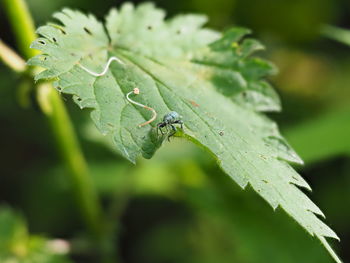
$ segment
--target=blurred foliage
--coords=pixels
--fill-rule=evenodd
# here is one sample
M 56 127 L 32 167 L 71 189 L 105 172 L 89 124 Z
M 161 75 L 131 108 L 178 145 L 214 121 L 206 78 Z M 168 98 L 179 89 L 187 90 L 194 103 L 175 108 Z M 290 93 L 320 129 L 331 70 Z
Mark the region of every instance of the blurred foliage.
M 0 207 L 0 261 L 6 263 L 33 263 L 31 262 L 40 263 L 67 263 L 72 262 L 60 254 L 64 254 L 68 252 L 68 244 L 64 241 L 50 241 L 42 237 L 29 235 L 24 219 L 19 215 L 7 207 Z
M 329 0 L 323 0 L 321 5 L 318 0 L 286 0 L 282 1 L 276 0 L 267 0 L 263 1 L 255 0 L 250 0 L 246 1 L 238 1 L 237 9 L 240 10 L 236 14 L 240 23 L 245 24 L 254 29 L 267 34 L 272 34 L 289 43 L 296 43 L 314 40 L 318 35 L 320 26 L 326 21 L 330 22 L 333 17 L 335 6 L 335 1 Z
M 350 31 L 345 29 L 339 28 L 332 26 L 326 25 L 321 28 L 321 32 L 322 32 L 324 36 L 328 37 L 331 39 L 333 39 L 350 46 Z
M 349 119 L 350 113 L 350 107 L 345 107 L 347 108 L 338 109 L 323 115 L 322 116 L 298 125 L 295 127 L 288 129 L 285 137 L 290 138 L 289 142 L 296 147 L 296 150 L 301 156 L 305 162 L 309 163 L 330 158 L 336 156 L 340 156 L 345 155 L 350 156 L 350 140 L 347 139 L 350 133 L 350 123 Z
M 77 109 L 68 99 L 66 104 L 73 119 L 91 168 L 92 175 L 111 223 L 121 220 L 116 226 L 113 248 L 119 252 L 123 262 L 191 262 L 220 263 L 233 262 L 252 263 L 289 262 L 326 263 L 331 261 L 317 241 L 309 237 L 279 209 L 274 213 L 252 190 L 244 193 L 232 184 L 229 177 L 223 175 L 210 156 L 177 138 L 168 144 L 150 161 L 142 160 L 138 166 L 129 165 L 104 144 L 104 139 L 88 123 L 88 114 Z M 235 24 L 252 28 L 254 32 L 266 45 L 268 58 L 274 61 L 280 69 L 280 74 L 271 80 L 282 97 L 283 113 L 271 116 L 279 122 L 292 145 L 306 161 L 306 167 L 297 167 L 313 188 L 312 199 L 322 208 L 327 216 L 327 221 L 340 234 L 341 242 L 334 245 L 345 262 L 350 261 L 350 208 L 350 190 L 349 129 L 348 107 L 350 100 L 350 47 L 318 36 L 319 27 L 327 23 L 350 29 L 350 2 L 346 0 L 324 1 L 307 0 L 303 1 L 221 0 L 217 2 L 208 0 L 174 1 L 159 0 L 155 2 L 172 14 L 180 12 L 197 12 L 209 14 L 211 25 L 220 30 Z M 44 118 L 38 110 L 31 87 L 26 84 L 26 80 L 18 77 L 0 63 L 0 134 L 2 139 L 0 151 L 1 162 L 0 193 L 1 201 L 20 210 L 28 223 L 29 235 L 22 217 L 7 208 L 0 215 L 0 230 L 12 235 L 0 235 L 1 249 L 13 241 L 12 229 L 17 229 L 20 251 L 31 246 L 45 255 L 43 245 L 52 238 L 63 238 L 72 244 L 71 256 L 74 262 L 96 262 L 91 254 L 93 249 L 84 243 L 84 231 L 74 202 L 70 184 L 66 177 L 66 171 L 56 153 L 54 143 Z M 38 26 L 51 19 L 51 14 L 65 6 L 95 13 L 102 17 L 110 7 L 124 1 L 42 0 L 28 0 Z M 0 10 L 0 37 L 8 43 L 15 43 L 2 10 Z M 31 238 L 36 245 L 29 245 Z M 15 256 L 6 249 L 8 255 Z

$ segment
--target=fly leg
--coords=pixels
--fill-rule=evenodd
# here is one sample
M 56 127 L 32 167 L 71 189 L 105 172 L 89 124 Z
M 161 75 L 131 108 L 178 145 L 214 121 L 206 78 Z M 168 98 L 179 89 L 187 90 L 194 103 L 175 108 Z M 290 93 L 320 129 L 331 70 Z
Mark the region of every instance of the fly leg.
M 183 123 L 185 123 L 181 120 L 178 120 L 173 123 L 180 124 L 181 129 L 183 129 Z
M 163 129 L 165 125 L 163 124 L 165 123 L 159 123 L 157 126 L 157 136 L 159 136 L 159 130 L 161 133 L 163 137 L 164 133 L 162 127 Z
M 170 124 L 169 125 L 171 128 L 171 132 L 168 137 L 168 141 L 170 142 L 170 137 L 172 137 L 176 132 L 176 127 L 174 125 Z

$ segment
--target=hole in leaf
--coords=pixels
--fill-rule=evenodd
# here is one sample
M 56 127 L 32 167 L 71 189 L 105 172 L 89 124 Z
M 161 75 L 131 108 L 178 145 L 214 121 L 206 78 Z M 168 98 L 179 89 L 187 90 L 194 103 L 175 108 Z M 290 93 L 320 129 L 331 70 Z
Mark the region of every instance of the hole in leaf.
M 44 55 L 42 55 L 38 58 L 42 61 L 48 60 L 46 59 L 48 58 Z
M 62 34 L 66 35 L 66 32 L 62 29 L 60 27 L 59 31 L 60 30 Z
M 147 28 L 148 30 L 152 30 L 153 28 L 150 24 Z
M 83 28 L 86 33 L 90 35 L 92 35 L 92 32 L 87 28 L 85 27 Z
M 57 41 L 55 37 L 53 37 L 52 39 L 56 44 Z
M 44 41 L 40 40 L 37 42 L 43 45 L 47 45 L 46 44 Z
M 261 154 L 259 155 L 261 159 L 266 160 L 267 160 L 267 157 Z

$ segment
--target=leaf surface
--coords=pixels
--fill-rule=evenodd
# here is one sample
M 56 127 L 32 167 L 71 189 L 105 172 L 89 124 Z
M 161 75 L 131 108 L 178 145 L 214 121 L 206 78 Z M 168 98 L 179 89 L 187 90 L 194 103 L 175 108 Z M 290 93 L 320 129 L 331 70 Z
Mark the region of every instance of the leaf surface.
M 49 24 L 39 28 L 38 33 L 43 37 L 33 42 L 32 47 L 41 50 L 42 54 L 31 59 L 28 63 L 47 69 L 37 75 L 36 79 L 55 79 L 56 87 L 63 93 L 72 94 L 75 101 L 81 108 L 92 108 L 91 117 L 102 134 L 111 136 L 120 154 L 134 163 L 139 155 L 149 159 L 161 145 L 164 138 L 157 136 L 156 125 L 167 112 L 175 111 L 183 116 L 184 130 L 179 131 L 176 135 L 187 139 L 208 150 L 217 160 L 221 168 L 238 184 L 244 189 L 249 183 L 274 209 L 281 207 L 312 235 L 317 237 L 325 244 L 327 249 L 332 252 L 323 237 L 337 238 L 336 234 L 315 215 L 323 215 L 320 209 L 301 191 L 299 187 L 310 188 L 303 178 L 288 163 L 302 164 L 302 161 L 280 134 L 276 124 L 265 116 L 263 112 L 280 110 L 280 102 L 275 92 L 264 78 L 276 71 L 272 64 L 262 59 L 250 55 L 264 47 L 255 39 L 243 38 L 250 30 L 236 27 L 223 34 L 202 27 L 206 22 L 206 17 L 198 15 L 180 15 L 164 21 L 165 13 L 151 4 L 142 4 L 136 7 L 128 3 L 118 9 L 112 9 L 106 19 L 105 26 L 93 16 L 66 9 L 54 15 L 63 25 Z M 137 125 L 151 118 L 151 112 L 143 108 L 131 104 L 124 97 L 135 88 L 140 88 L 140 95 L 134 96 L 134 100 L 155 109 L 158 114 L 157 121 L 140 128 Z M 113 62 L 104 76 L 96 77 L 83 70 L 80 65 L 100 73 L 111 56 L 116 56 L 123 63 Z M 332 253 L 333 257 L 339 262 L 338 258 Z

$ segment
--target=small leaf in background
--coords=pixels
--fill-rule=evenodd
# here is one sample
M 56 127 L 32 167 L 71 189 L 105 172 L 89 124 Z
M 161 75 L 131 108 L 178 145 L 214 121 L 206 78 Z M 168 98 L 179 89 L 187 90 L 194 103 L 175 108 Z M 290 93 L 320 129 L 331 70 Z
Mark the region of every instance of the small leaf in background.
M 321 32 L 323 35 L 331 39 L 333 39 L 340 42 L 350 46 L 350 31 L 345 29 L 344 29 L 329 25 L 326 25 L 322 27 Z
M 280 107 L 279 97 L 264 78 L 276 72 L 275 66 L 265 60 L 251 56 L 254 52 L 263 48 L 257 40 L 242 38 L 251 31 L 244 28 L 234 28 L 223 34 L 202 27 L 206 22 L 206 17 L 199 15 L 182 15 L 166 20 L 164 11 L 156 8 L 151 4 L 143 4 L 136 6 L 126 3 L 119 10 L 112 9 L 106 19 L 105 27 L 94 16 L 67 9 L 54 15 L 63 25 L 49 24 L 38 29 L 40 36 L 31 46 L 43 53 L 29 60 L 28 64 L 42 67 L 46 69 L 36 76 L 36 80 L 45 79 L 56 79 L 55 85 L 61 93 L 71 94 L 79 107 L 92 109 L 91 118 L 102 134 L 111 136 L 116 148 L 122 156 L 134 163 L 139 154 L 146 158 L 151 158 L 164 140 L 156 136 L 156 123 L 162 122 L 162 117 L 173 110 L 183 116 L 184 131 L 175 135 L 183 137 L 208 150 L 217 160 L 221 168 L 238 184 L 244 189 L 249 183 L 274 209 L 281 207 L 312 235 L 317 237 L 325 246 L 337 262 L 341 262 L 329 246 L 324 237 L 338 238 L 336 234 L 316 216 L 324 214 L 298 187 L 310 188 L 303 178 L 288 163 L 302 164 L 302 161 L 280 134 L 275 123 L 262 114 L 262 112 L 279 111 Z M 158 114 L 157 121 L 141 128 L 137 125 L 148 120 L 151 115 L 149 111 L 128 103 L 124 96 L 135 88 L 140 88 L 140 93 L 135 100 L 156 110 Z M 110 57 L 116 56 L 123 63 L 112 63 L 105 75 L 97 77 L 88 73 L 81 66 L 100 73 Z
M 67 263 L 72 262 L 65 257 L 69 249 L 68 243 L 62 240 L 49 240 L 45 238 L 37 236 L 33 236 L 28 233 L 26 224 L 23 218 L 11 209 L 7 207 L 0 207 L 0 262 L 23 263 Z

